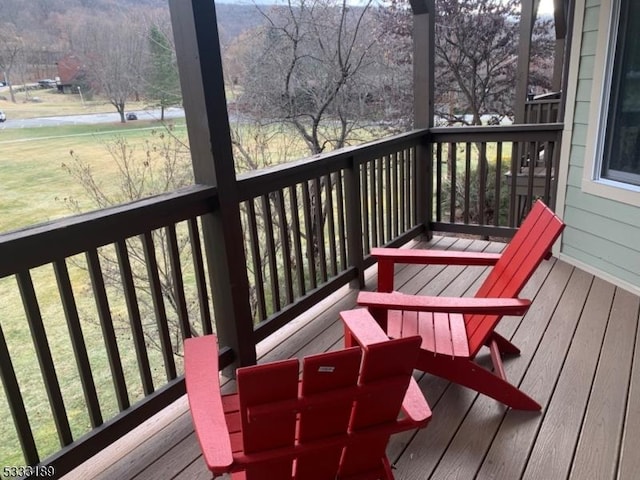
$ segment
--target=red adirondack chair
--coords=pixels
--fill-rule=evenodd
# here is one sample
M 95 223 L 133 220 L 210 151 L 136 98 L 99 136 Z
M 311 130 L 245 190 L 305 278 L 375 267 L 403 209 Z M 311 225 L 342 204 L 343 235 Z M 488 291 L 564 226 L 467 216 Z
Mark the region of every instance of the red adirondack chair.
M 422 338 L 421 352 L 415 367 L 487 395 L 515 409 L 540 410 L 539 404 L 507 381 L 502 362 L 502 354 L 520 354 L 518 348 L 494 331 L 503 315 L 524 315 L 530 305 L 529 301 L 516 298 L 542 260 L 550 256 L 551 248 L 563 229 L 565 224 L 542 202 L 538 200 L 502 254 L 378 248 L 372 249 L 372 253 L 378 260 L 378 292 L 359 292 L 358 304 L 366 306 L 392 339 L 419 334 Z M 492 270 L 473 298 L 454 298 L 407 295 L 393 291 L 394 263 L 473 265 L 493 265 Z M 483 346 L 489 346 L 493 368 L 493 372 L 481 366 L 473 360 Z
M 392 433 L 425 426 L 431 415 L 428 405 L 411 375 L 419 350 L 420 338 L 415 336 L 391 341 L 364 308 L 340 314 L 350 335 L 362 346 L 307 357 L 303 359 L 302 380 L 298 381 L 299 363 L 296 359 L 237 369 L 237 394 L 221 395 L 219 384 L 217 338 L 211 335 L 185 340 L 185 370 L 186 386 L 194 425 L 207 467 L 216 475 L 234 471 L 232 478 L 251 480 L 393 479 L 393 475 L 384 450 Z

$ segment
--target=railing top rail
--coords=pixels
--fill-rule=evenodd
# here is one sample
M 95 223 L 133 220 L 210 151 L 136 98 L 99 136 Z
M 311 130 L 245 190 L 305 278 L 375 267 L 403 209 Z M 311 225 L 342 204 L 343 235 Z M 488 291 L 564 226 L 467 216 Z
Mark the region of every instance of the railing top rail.
M 522 124 L 491 126 L 440 127 L 430 128 L 431 140 L 435 142 L 460 141 L 476 142 L 489 141 L 546 141 L 555 139 L 556 135 L 563 130 L 564 123 L 542 123 L 540 124 Z
M 349 166 L 353 162 L 357 164 L 373 157 L 385 155 L 396 151 L 403 146 L 414 145 L 427 138 L 428 130 L 420 129 L 355 146 L 346 147 L 341 149 L 262 169 L 245 173 L 238 176 L 240 201 L 244 201 L 273 191 L 340 170 Z
M 216 207 L 217 197 L 217 190 L 210 186 L 195 185 L 172 192 L 166 193 L 124 204 L 51 221 L 0 235 L 0 278 L 80 253 L 177 222 L 212 211 Z
M 529 100 L 525 102 L 525 105 L 549 104 L 560 103 L 561 99 L 557 98 L 555 99 L 545 99 Z

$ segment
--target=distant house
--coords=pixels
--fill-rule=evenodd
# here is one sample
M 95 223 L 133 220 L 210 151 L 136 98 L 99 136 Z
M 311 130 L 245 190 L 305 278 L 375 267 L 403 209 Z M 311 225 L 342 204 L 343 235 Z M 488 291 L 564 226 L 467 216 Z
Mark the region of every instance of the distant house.
M 79 88 L 84 91 L 89 89 L 90 87 L 87 77 L 86 71 L 84 70 L 83 63 L 76 55 L 71 54 L 60 59 L 57 64 L 58 73 L 57 86 L 59 93 L 79 93 Z

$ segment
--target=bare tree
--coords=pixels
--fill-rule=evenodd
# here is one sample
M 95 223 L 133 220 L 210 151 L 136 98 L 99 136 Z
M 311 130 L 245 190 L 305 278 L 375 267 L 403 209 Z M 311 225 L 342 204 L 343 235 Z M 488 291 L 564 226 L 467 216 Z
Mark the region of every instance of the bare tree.
M 513 115 L 514 88 L 517 63 L 518 28 L 520 0 L 436 0 L 436 31 L 435 36 L 436 72 L 435 99 L 436 115 L 448 124 L 480 124 L 482 115 L 496 114 L 500 117 Z M 411 53 L 412 15 L 408 0 L 387 0 L 379 12 L 381 28 L 387 41 L 390 59 L 403 71 L 412 63 Z M 536 22 L 532 42 L 532 50 L 530 84 L 532 88 L 549 88 L 551 75 L 553 50 L 552 19 L 540 19 Z M 402 83 L 407 94 L 401 95 L 396 92 L 396 99 L 405 111 L 410 112 L 411 89 Z
M 243 93 L 239 100 L 243 109 L 257 116 L 291 124 L 305 142 L 311 154 L 345 146 L 356 130 L 371 123 L 371 111 L 379 106 L 375 101 L 383 89 L 376 82 L 375 52 L 379 49 L 372 26 L 371 1 L 360 7 L 348 7 L 345 0 L 340 4 L 326 0 L 289 0 L 286 6 L 279 6 L 263 12 L 267 25 L 252 36 L 251 46 L 245 50 L 247 75 L 242 79 Z
M 14 70 L 18 65 L 21 56 L 23 52 L 23 41 L 16 31 L 15 27 L 10 24 L 2 24 L 0 27 L 0 69 L 1 79 L 8 83 L 10 93 L 11 101 L 16 104 L 16 99 L 13 84 L 13 74 Z
M 435 48 L 437 73 L 436 84 L 439 100 L 436 104 L 437 114 L 451 122 L 480 125 L 482 115 L 490 113 L 509 115 L 513 112 L 513 98 L 517 61 L 517 41 L 519 10 L 519 0 L 438 0 L 437 5 L 436 38 Z
M 117 167 L 117 175 L 114 181 L 107 183 L 102 179 L 96 177 L 89 163 L 72 150 L 69 161 L 62 165 L 63 169 L 84 188 L 85 198 L 68 197 L 60 199 L 76 214 L 87 209 L 86 200 L 90 204 L 89 208 L 104 208 L 144 198 L 193 184 L 193 176 L 188 145 L 169 128 L 152 131 L 151 135 L 142 148 L 131 145 L 125 138 L 119 137 L 106 141 L 104 145 L 109 155 Z M 161 229 L 151 232 L 157 255 L 157 266 L 163 300 L 166 308 L 174 352 L 180 354 L 182 347 L 182 338 L 179 323 L 179 298 L 172 269 L 166 231 Z M 136 238 L 126 240 L 134 281 L 143 320 L 147 344 L 161 350 L 151 287 L 147 271 L 147 260 L 143 246 Z M 124 288 L 121 277 L 120 266 L 115 252 L 108 249 L 100 249 L 99 253 L 105 284 L 122 295 Z M 192 335 L 198 333 L 197 319 L 201 318 L 195 285 L 185 285 L 185 294 Z M 189 234 L 179 228 L 177 237 L 178 249 L 182 258 L 189 258 Z M 119 330 L 126 331 L 130 326 L 127 318 L 117 316 Z M 81 263 L 76 264 L 81 268 L 87 268 Z
M 77 35 L 76 47 L 82 49 L 82 56 L 90 83 L 114 106 L 119 114 L 122 123 L 126 122 L 125 113 L 126 102 L 134 98 L 138 98 L 141 93 L 141 74 L 144 67 L 145 51 L 147 43 L 146 33 L 139 28 L 138 24 L 127 18 L 112 18 L 108 23 L 104 19 L 89 21 Z

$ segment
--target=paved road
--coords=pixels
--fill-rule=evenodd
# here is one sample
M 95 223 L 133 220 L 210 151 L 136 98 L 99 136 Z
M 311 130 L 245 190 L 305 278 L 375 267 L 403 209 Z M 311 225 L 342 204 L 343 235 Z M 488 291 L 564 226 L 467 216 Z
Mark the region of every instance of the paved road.
M 75 115 L 45 117 L 29 119 L 14 119 L 8 118 L 4 123 L 0 123 L 0 130 L 4 128 L 27 128 L 68 125 L 109 123 L 121 121 L 118 112 L 110 113 Z M 136 110 L 126 113 L 135 113 L 139 120 L 159 120 L 160 116 L 160 109 L 156 110 Z M 177 118 L 184 117 L 184 110 L 181 108 L 170 108 L 165 111 L 165 118 Z

